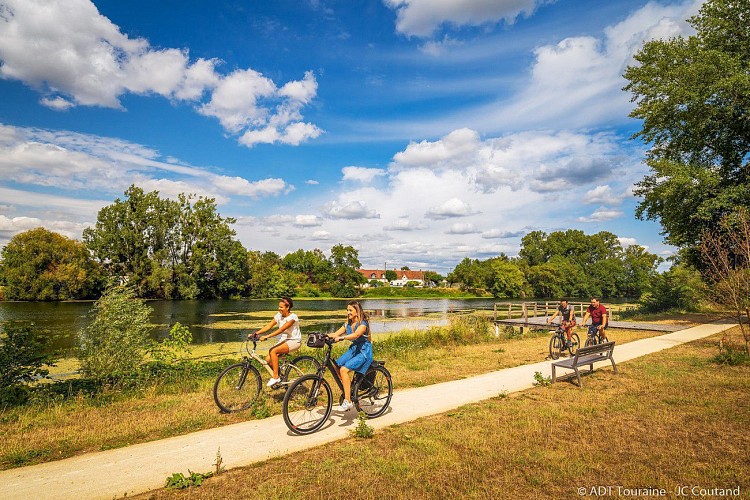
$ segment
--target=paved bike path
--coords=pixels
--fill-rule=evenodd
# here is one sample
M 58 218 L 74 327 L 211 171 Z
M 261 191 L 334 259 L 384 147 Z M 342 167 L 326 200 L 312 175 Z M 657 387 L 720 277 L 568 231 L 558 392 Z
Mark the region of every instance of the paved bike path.
M 356 412 L 340 413 L 334 409 L 331 420 L 317 433 L 307 436 L 295 436 L 288 431 L 280 415 L 262 420 L 254 420 L 165 439 L 12 470 L 0 471 L 0 499 L 107 499 L 144 492 L 162 487 L 167 477 L 176 472 L 206 472 L 212 470 L 219 449 L 226 469 L 245 465 L 345 438 L 356 424 Z M 533 387 L 534 372 L 541 372 L 545 377 L 551 375 L 551 362 L 547 360 L 511 368 L 464 379 L 394 392 L 389 412 L 381 417 L 367 422 L 376 429 L 447 411 L 465 404 L 474 403 L 497 396 L 503 392 L 515 392 Z M 728 323 L 712 323 L 616 346 L 614 357 L 618 364 L 645 355 L 716 334 L 735 325 Z M 611 369 L 611 364 L 598 364 L 601 369 Z

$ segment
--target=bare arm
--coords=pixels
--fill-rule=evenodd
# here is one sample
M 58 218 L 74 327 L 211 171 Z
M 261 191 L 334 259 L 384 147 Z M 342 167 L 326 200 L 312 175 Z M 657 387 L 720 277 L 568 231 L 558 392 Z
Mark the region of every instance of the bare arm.
M 346 331 L 346 327 L 347 326 L 343 325 L 341 327 L 332 334 L 330 336 L 335 339 L 338 339 L 340 335 L 341 335 Z
M 346 335 L 342 338 L 349 340 L 354 340 L 365 334 L 365 333 L 367 329 L 367 325 L 363 324 L 360 324 L 359 326 L 352 334 Z
M 271 330 L 276 324 L 275 320 L 271 320 L 268 324 L 255 332 L 255 335 L 259 335 Z M 250 336 L 250 335 L 251 334 L 247 335 Z
M 265 340 L 269 338 L 277 336 L 288 329 L 294 325 L 296 321 L 292 320 L 293 321 L 289 321 L 282 326 L 277 331 L 267 335 L 265 337 L 261 337 L 261 340 Z M 275 324 L 275 322 L 272 323 Z
M 552 317 L 549 319 L 547 323 L 549 324 L 557 317 L 560 312 L 559 310 L 556 310 Z

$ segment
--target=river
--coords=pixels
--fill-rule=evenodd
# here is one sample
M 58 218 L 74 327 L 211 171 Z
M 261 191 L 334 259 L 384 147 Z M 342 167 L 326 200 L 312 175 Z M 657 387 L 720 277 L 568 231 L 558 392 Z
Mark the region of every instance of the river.
M 151 321 L 154 326 L 153 337 L 157 339 L 165 337 L 171 325 L 178 322 L 189 327 L 195 344 L 236 341 L 245 333 L 252 331 L 271 320 L 279 301 L 274 300 L 206 300 L 184 301 L 147 301 L 153 310 Z M 450 312 L 481 309 L 492 309 L 495 299 L 365 299 L 361 301 L 365 310 L 371 315 L 371 329 L 374 334 L 408 328 L 425 328 L 429 326 L 446 324 Z M 90 322 L 89 312 L 94 302 L 82 301 L 78 302 L 0 302 L 0 322 L 11 321 L 33 322 L 38 328 L 48 331 L 51 338 L 50 348 L 55 351 L 65 351 L 75 346 L 77 333 Z M 293 311 L 299 315 L 303 333 L 314 331 L 333 331 L 345 321 L 346 299 L 296 299 Z

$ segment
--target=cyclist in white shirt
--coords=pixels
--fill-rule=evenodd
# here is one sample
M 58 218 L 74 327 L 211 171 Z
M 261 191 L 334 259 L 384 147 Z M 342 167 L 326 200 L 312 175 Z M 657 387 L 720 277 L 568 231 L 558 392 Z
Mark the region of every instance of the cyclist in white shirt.
M 273 370 L 273 377 L 268 381 L 267 386 L 271 387 L 280 381 L 278 370 L 280 356 L 299 349 L 301 345 L 301 331 L 299 325 L 299 319 L 297 315 L 291 312 L 294 303 L 290 297 L 282 297 L 278 306 L 279 311 L 268 324 L 253 334 L 249 334 L 248 337 L 253 335 L 263 341 L 276 336 L 280 336 L 277 344 L 270 348 L 266 360 L 271 366 Z M 276 331 L 264 336 L 259 336 L 270 331 L 275 327 L 277 327 Z

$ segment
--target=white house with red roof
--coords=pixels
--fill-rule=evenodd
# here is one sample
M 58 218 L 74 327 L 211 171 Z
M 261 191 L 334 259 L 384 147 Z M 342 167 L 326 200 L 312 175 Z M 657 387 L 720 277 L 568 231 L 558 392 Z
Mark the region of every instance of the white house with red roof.
M 400 270 L 394 269 L 392 271 L 396 273 L 397 278 L 391 281 L 389 285 L 396 286 L 404 286 L 410 282 L 415 282 L 418 287 L 424 286 L 425 280 L 424 276 L 425 271 Z M 357 269 L 357 271 L 364 276 L 368 283 L 362 286 L 368 286 L 369 281 L 375 280 L 385 284 L 389 281 L 386 278 L 386 270 Z

